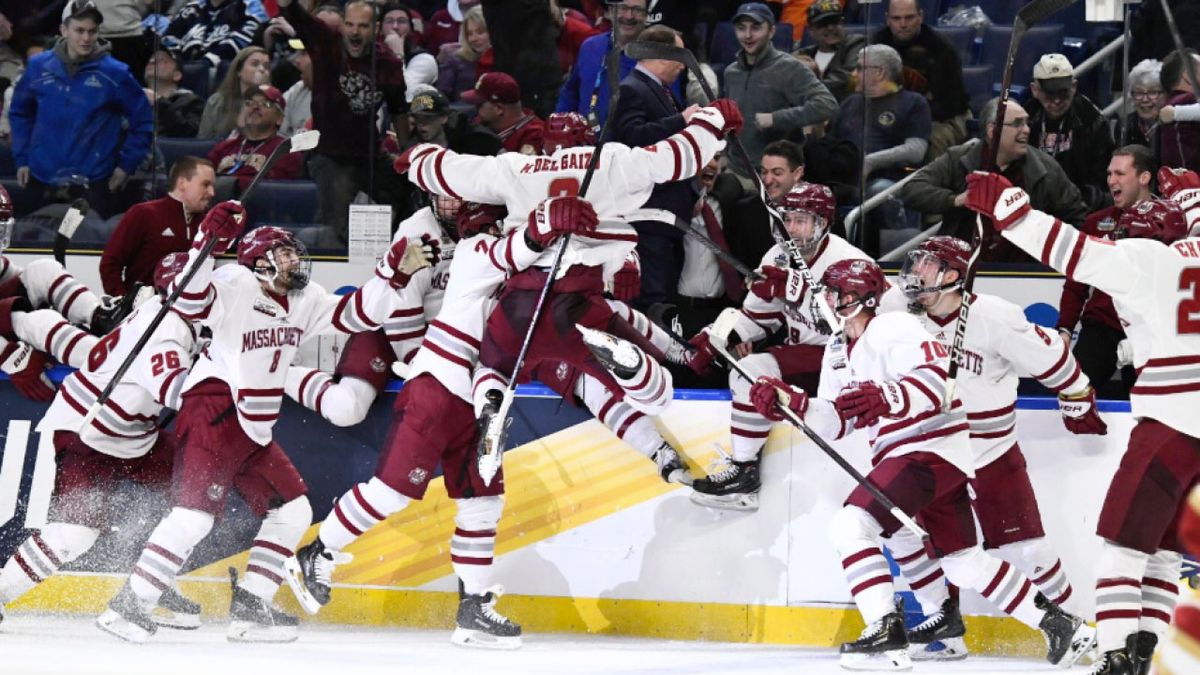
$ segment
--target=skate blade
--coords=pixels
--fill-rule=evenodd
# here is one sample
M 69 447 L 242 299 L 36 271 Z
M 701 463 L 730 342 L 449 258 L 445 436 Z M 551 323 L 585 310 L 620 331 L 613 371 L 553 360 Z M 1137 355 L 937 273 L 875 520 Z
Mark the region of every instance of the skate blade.
M 227 635 L 228 641 L 243 643 L 284 643 L 293 642 L 298 639 L 298 628 L 293 626 L 265 626 L 247 621 L 231 621 Z
M 199 628 L 201 623 L 199 614 L 184 614 L 172 612 L 160 607 L 153 611 L 151 617 L 157 626 L 179 630 L 194 630 Z
M 309 592 L 305 584 L 304 576 L 297 558 L 293 555 L 285 560 L 283 564 L 287 585 L 292 591 L 294 596 L 300 605 L 309 615 L 316 615 L 322 606 L 318 599 Z
M 481 649 L 514 650 L 522 646 L 521 636 L 497 636 L 466 628 L 457 627 L 451 637 L 451 643 L 463 647 Z
M 97 628 L 124 641 L 135 644 L 144 644 L 152 634 L 139 626 L 128 621 L 115 611 L 108 609 L 94 621 Z
M 873 654 L 855 653 L 841 654 L 839 664 L 843 669 L 858 671 L 905 671 L 912 670 L 912 661 L 906 649 L 897 649 Z
M 751 512 L 757 511 L 759 507 L 759 498 L 758 493 L 719 495 L 714 495 L 693 491 L 690 496 L 691 502 L 704 506 L 728 510 Z
M 909 643 L 909 655 L 913 661 L 944 661 L 961 660 L 967 658 L 969 652 L 962 637 L 955 638 L 944 638 L 927 644 Z
M 1055 665 L 1061 669 L 1069 669 L 1086 654 L 1091 651 L 1096 642 L 1096 629 L 1088 624 L 1083 622 L 1076 630 L 1071 639 L 1071 646 L 1061 660 Z

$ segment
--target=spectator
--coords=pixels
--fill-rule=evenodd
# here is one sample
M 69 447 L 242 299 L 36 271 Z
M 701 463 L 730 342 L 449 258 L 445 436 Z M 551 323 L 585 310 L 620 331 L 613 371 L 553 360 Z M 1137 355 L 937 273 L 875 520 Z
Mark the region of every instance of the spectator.
M 747 290 L 740 275 L 729 263 L 722 261 L 693 237 L 682 237 L 682 265 L 673 301 L 678 309 L 677 315 L 683 328 L 682 334 L 692 335 L 711 323 L 723 308 L 740 306 Z M 725 250 L 731 252 L 731 241 L 741 238 L 741 232 L 735 231 L 732 225 L 741 222 L 730 213 L 737 207 L 734 198 L 740 196 L 734 176 L 718 172 L 723 153 L 719 153 L 700 172 L 695 180 L 700 193 L 689 222 L 691 229 L 711 240 Z M 732 180 L 733 186 L 717 185 L 720 176 L 725 184 Z M 752 270 L 758 264 L 751 260 L 744 260 Z
M 903 178 L 908 169 L 919 167 L 926 153 L 931 126 L 931 115 L 929 105 L 925 97 L 902 88 L 903 66 L 899 54 L 891 47 L 884 45 L 871 45 L 858 51 L 859 64 L 855 69 L 860 91 L 845 99 L 833 126 L 834 137 L 854 142 L 863 158 L 862 172 L 865 182 L 865 201 L 884 191 Z M 874 256 L 881 253 L 878 238 L 884 229 L 910 229 L 918 226 L 914 219 L 910 220 L 900 200 L 891 196 L 871 214 L 863 249 Z
M 392 127 L 401 145 L 407 141 L 409 129 L 402 62 L 386 49 L 376 50 L 377 56 L 373 63 L 370 52 L 375 40 L 374 8 L 366 2 L 354 0 L 346 4 L 340 32 L 315 19 L 291 0 L 276 0 L 312 58 L 313 76 L 313 124 L 322 136 L 309 161 L 309 173 L 318 184 L 319 221 L 329 228 L 327 244 L 344 247 L 348 241 L 348 206 L 360 190 L 380 202 L 398 204 L 408 203 L 405 181 L 395 174 L 390 157 L 377 151 L 378 128 L 374 127 L 381 103 L 386 104 Z M 407 217 L 402 206 L 397 216 Z
M 420 84 L 435 84 L 438 79 L 438 65 L 435 58 L 418 45 L 418 37 L 413 33 L 411 9 L 397 3 L 389 3 L 382 6 L 382 37 L 384 43 L 403 64 L 406 91 L 410 92 Z
M 190 0 L 170 22 L 165 32 L 163 42 L 169 48 L 175 50 L 183 61 L 206 60 L 214 70 L 223 61 L 232 61 L 250 44 L 260 26 L 267 18 L 261 4 L 253 0 Z
M 1079 325 L 1079 336 L 1073 351 L 1081 369 L 1105 398 L 1128 398 L 1128 391 L 1136 378 L 1133 368 L 1127 364 L 1123 367 L 1118 363 L 1118 345 L 1127 336 L 1109 295 L 1069 278 L 1064 282 L 1059 307 L 1059 318 L 1056 326 L 1065 343 L 1069 345 L 1075 328 Z M 1107 182 L 1113 204 L 1089 214 L 1080 230 L 1093 237 L 1110 240 L 1121 238 L 1116 226 L 1123 212 L 1138 203 L 1151 199 L 1151 183 L 1155 169 L 1154 160 L 1149 148 L 1139 145 L 1128 145 L 1114 151 L 1107 168 Z M 1106 385 L 1117 370 L 1121 371 L 1122 386 L 1115 391 Z
M 444 7 L 434 12 L 426 23 L 423 46 L 431 53 L 439 53 L 441 46 L 455 41 L 459 37 L 462 23 L 467 12 L 480 4 L 480 0 L 449 0 Z
M 1197 103 L 1193 91 L 1194 83 L 1192 72 L 1200 73 L 1200 60 L 1192 49 L 1185 49 L 1185 54 L 1191 61 L 1194 71 L 1184 60 L 1184 55 L 1174 50 L 1164 59 L 1159 80 L 1168 97 L 1167 104 L 1160 111 L 1160 120 L 1164 123 L 1160 130 L 1159 159 L 1163 166 L 1200 170 L 1200 122 L 1175 120 L 1175 107 Z
M 124 214 L 105 246 L 99 262 L 99 270 L 104 293 L 121 297 L 134 290 L 134 284 L 152 284 L 156 264 L 168 253 L 187 251 L 214 194 L 215 176 L 212 164 L 208 160 L 184 155 L 175 162 L 168 177 L 170 189 L 165 197 L 134 205 Z
M 268 157 L 286 138 L 278 133 L 283 119 L 286 104 L 283 94 L 272 85 L 265 84 L 245 92 L 242 108 L 235 133 L 215 146 L 208 155 L 208 159 L 214 166 L 218 176 L 237 176 L 239 192 L 243 191 L 264 165 Z M 295 179 L 301 177 L 303 157 L 298 153 L 288 153 L 280 157 L 267 175 L 266 179 Z
M 1106 206 L 1108 197 L 1105 175 L 1105 168 L 1114 148 L 1110 127 L 1096 106 L 1085 95 L 1076 92 L 1077 85 L 1070 62 L 1062 54 L 1044 54 L 1034 68 L 1031 89 L 1034 100 L 1030 102 L 1029 112 L 1030 132 L 1029 143 L 1051 156 L 1061 165 L 1067 175 L 1080 191 L 1088 208 L 1093 210 Z
M 839 102 L 845 99 L 854 90 L 850 84 L 850 74 L 857 62 L 857 52 L 865 42 L 865 37 L 860 35 L 848 35 L 845 29 L 842 8 L 837 0 L 815 0 L 808 10 L 808 29 L 812 36 L 814 45 L 797 50 L 814 58 L 820 71 L 820 80 Z
M 541 153 L 544 124 L 529 108 L 522 107 L 521 92 L 515 80 L 506 73 L 495 72 L 482 75 L 475 89 L 464 94 L 462 100 L 476 105 L 480 122 L 500 137 L 504 151 L 535 155 Z
M 490 71 L 494 61 L 490 37 L 481 7 L 476 6 L 466 12 L 462 23 L 459 42 L 454 45 L 444 45 L 439 57 L 439 68 L 437 88 L 452 102 L 460 101 L 463 93 L 472 89 L 480 76 Z
M 597 34 L 597 30 L 589 23 L 580 17 L 579 13 L 569 12 L 561 8 L 556 0 L 549 0 L 551 15 L 559 30 L 559 37 L 557 43 L 559 62 L 562 72 L 569 72 L 573 65 L 584 42 L 591 37 Z
M 774 16 L 765 4 L 751 1 L 740 6 L 733 18 L 737 38 L 741 48 L 724 73 L 725 92 L 738 103 L 747 123 L 740 137 L 752 162 L 758 163 L 764 145 L 774 140 L 781 139 L 810 125 L 823 123 L 832 118 L 837 109 L 837 101 L 811 71 L 795 57 L 775 49 L 771 42 L 776 29 Z M 747 175 L 753 168 L 734 161 L 730 168 Z
M 197 135 L 205 102 L 189 89 L 179 87 L 182 75 L 174 56 L 168 50 L 158 50 L 145 66 L 144 78 L 147 86 L 145 90 L 149 101 L 154 105 L 159 134 L 170 137 L 192 138 Z
M 131 72 L 141 72 L 152 55 L 153 45 L 147 38 L 142 25 L 143 17 L 148 4 L 145 0 L 93 0 L 106 19 L 99 28 L 99 38 L 109 41 L 112 56 L 130 67 Z
M 284 93 L 285 106 L 283 122 L 280 129 L 281 134 L 288 137 L 303 129 L 308 128 L 312 115 L 311 111 L 312 91 L 312 61 L 302 41 L 295 39 L 288 41 L 293 50 L 293 58 L 300 75 L 300 79 Z
M 991 99 L 981 111 L 982 140 L 956 146 L 920 170 L 905 186 L 903 193 L 905 204 L 926 214 L 942 215 L 943 219 L 939 233 L 973 242 L 975 231 L 975 214 L 965 208 L 967 177 L 971 172 L 982 170 L 983 148 L 990 144 L 997 115 L 998 99 Z M 1083 223 L 1087 212 L 1079 191 L 1052 157 L 1029 145 L 1029 115 L 1020 104 L 1010 99 L 1006 106 L 1002 132 L 995 160 L 997 171 L 1027 192 L 1033 207 L 1077 227 Z M 985 227 L 980 261 L 1034 263 L 1034 259 L 999 237 L 994 228 Z
M 511 74 L 520 86 L 525 104 L 543 119 L 553 112 L 563 83 L 563 73 L 559 65 L 557 50 L 559 29 L 554 20 L 547 0 L 483 0 L 482 4 L 492 40 L 495 57 L 495 70 Z
M 197 137 L 202 138 L 225 138 L 234 128 L 242 107 L 242 101 L 245 94 L 263 84 L 269 84 L 269 56 L 262 47 L 251 46 L 240 51 L 232 63 L 217 91 L 210 95 L 205 104 Z
M 923 23 L 923 12 L 916 0 L 890 0 L 887 12 L 887 25 L 876 33 L 871 42 L 893 47 L 899 53 L 905 69 L 903 80 L 907 89 L 925 96 L 928 101 L 932 117 L 932 126 L 925 160 L 930 161 L 944 153 L 949 147 L 960 144 L 967 139 L 967 121 L 970 117 L 969 102 L 962 76 L 962 66 L 957 50 L 934 28 Z
M 608 15 L 614 27 L 611 32 L 587 38 L 582 45 L 574 65 L 560 91 L 555 112 L 578 112 L 596 129 L 602 128 L 607 117 L 610 97 L 609 77 L 607 71 L 606 60 L 613 49 L 618 50 L 618 77 L 612 79 L 618 82 L 626 78 L 636 65 L 636 61 L 625 55 L 623 49 L 646 27 L 647 0 L 624 0 L 608 5 Z
M 499 137 L 488 129 L 471 123 L 464 114 L 450 108 L 448 100 L 439 92 L 431 88 L 418 90 L 413 100 L 410 112 L 413 130 L 413 143 L 431 143 L 462 153 L 478 155 L 496 155 L 504 149 Z
M 726 230 L 738 232 L 737 236 L 727 239 L 735 256 L 753 268 L 758 265 L 762 258 L 775 242 L 769 215 L 756 190 L 749 190 L 737 196 L 736 208 L 723 208 L 723 225 Z M 806 174 L 806 160 L 804 147 L 791 141 L 781 139 L 771 142 L 763 148 L 758 169 L 768 200 L 777 204 Z M 714 190 L 715 194 L 728 198 L 729 188 L 719 176 Z
M 19 185 L 54 189 L 67 182 L 88 181 L 88 204 L 105 218 L 121 211 L 125 203 L 120 193 L 129 177 L 149 154 L 153 127 L 152 111 L 141 87 L 126 65 L 109 56 L 107 45 L 96 37 L 104 16 L 87 0 L 70 0 L 62 11 L 61 36 L 52 50 L 33 57 L 14 90 L 10 113 L 12 147 Z
M 1123 122 L 1125 126 L 1125 140 L 1128 145 L 1141 145 L 1149 147 L 1157 158 L 1159 112 L 1167 102 L 1166 93 L 1160 84 L 1161 62 L 1148 59 L 1137 64 L 1131 69 L 1127 78 L 1127 106 L 1133 107 Z
M 315 19 L 323 22 L 336 31 L 340 31 L 343 23 L 343 15 L 342 10 L 337 4 L 324 4 L 317 7 L 312 13 Z

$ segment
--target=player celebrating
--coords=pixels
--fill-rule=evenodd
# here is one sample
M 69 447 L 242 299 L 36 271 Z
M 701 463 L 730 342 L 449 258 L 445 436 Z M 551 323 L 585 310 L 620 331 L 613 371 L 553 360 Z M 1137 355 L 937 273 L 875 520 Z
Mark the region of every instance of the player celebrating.
M 1093 389 L 1063 341 L 1026 319 L 1020 307 L 996 296 L 974 293 L 966 331 L 958 390 L 967 417 L 975 476 L 969 481 L 985 547 L 1009 561 L 1031 579 L 1049 600 L 1061 606 L 1073 593 L 1059 558 L 1046 541 L 1037 502 L 1015 432 L 1018 373 L 1029 373 L 1057 396 L 1066 429 L 1078 434 L 1105 434 L 1106 426 L 1097 414 Z M 949 348 L 962 302 L 962 286 L 970 263 L 971 247 L 963 240 L 946 236 L 934 236 L 909 253 L 899 274 L 899 285 L 888 290 L 880 303 L 880 312 L 909 310 L 942 345 Z M 916 659 L 950 659 L 966 657 L 964 630 L 956 598 L 951 597 L 944 582 L 942 566 L 928 558 L 919 540 L 900 531 L 888 545 L 928 618 L 908 634 L 911 655 Z M 945 648 L 930 651 L 928 645 L 939 640 Z
M 1200 288 L 1200 238 L 1176 240 L 1183 231 L 1177 218 L 1153 217 L 1140 223 L 1149 231 L 1142 237 L 1110 242 L 1088 237 L 1053 217 L 1031 208 L 1027 194 L 1002 176 L 979 172 L 968 177 L 967 207 L 988 217 L 1002 236 L 1075 281 L 1090 285 L 1110 295 L 1133 346 L 1133 363 L 1140 371 L 1130 399 L 1136 424 L 1101 511 L 1097 531 L 1104 541 L 1097 565 L 1096 597 L 1098 645 L 1102 655 L 1093 672 L 1106 675 L 1134 672 L 1152 651 L 1155 621 L 1165 624 L 1169 617 L 1161 614 L 1164 602 L 1174 603 L 1172 590 L 1143 580 L 1161 577 L 1180 563 L 1171 524 L 1200 473 L 1200 423 L 1195 412 L 1200 408 Z M 1158 175 L 1161 192 L 1183 207 L 1188 221 L 1195 223 L 1200 209 L 1200 176 L 1163 167 Z
M 262 226 L 239 239 L 237 263 L 214 270 L 212 258 L 197 259 L 208 238 L 216 238 L 220 251 L 241 234 L 244 211 L 237 202 L 223 202 L 208 213 L 189 254 L 189 265 L 197 265 L 197 272 L 180 295 L 173 311 L 211 327 L 214 335 L 185 382 L 177 428 L 180 443 L 173 480 L 174 507 L 154 529 L 128 581 L 96 623 L 103 630 L 128 641 L 145 642 L 156 630 L 147 612 L 170 585 L 196 544 L 209 533 L 231 487 L 236 488 L 253 511 L 264 519 L 252 545 L 244 579 L 233 587 L 228 638 L 235 641 L 291 641 L 297 638 L 297 620 L 274 607 L 270 602 L 283 578 L 282 562 L 290 555 L 312 518 L 305 484 L 280 446 L 272 441 L 272 427 L 278 417 L 288 365 L 302 342 L 325 332 L 352 333 L 375 329 L 390 313 L 394 287 L 401 287 L 414 272 L 430 264 L 430 252 L 406 240 L 394 245 L 376 269 L 375 277 L 351 294 L 339 297 L 308 281 L 310 263 L 303 245 L 284 229 Z
M 843 260 L 828 266 L 822 278 L 824 291 L 840 322 L 845 338 L 828 343 L 823 358 L 818 397 L 811 402 L 803 391 L 771 376 L 758 378 L 751 389 L 751 399 L 759 414 L 781 421 L 778 405 L 787 406 L 824 438 L 840 438 L 856 428 L 868 428 L 873 467 L 867 478 L 900 508 L 925 524 L 949 579 L 957 585 L 977 590 L 992 604 L 1044 634 L 1048 643 L 1047 661 L 1068 668 L 1093 644 L 1094 631 L 1079 618 L 1066 613 L 1032 588 L 1032 582 L 1006 562 L 985 553 L 977 543 L 966 483 L 973 470 L 966 415 L 959 399 L 943 414 L 939 394 L 945 386 L 947 350 L 923 329 L 916 318 L 903 313 L 875 314 L 887 283 L 879 266 L 869 260 Z M 829 526 L 854 598 L 867 625 L 859 640 L 842 645 L 842 666 L 852 669 L 911 667 L 902 611 L 895 605 L 892 578 L 878 539 L 898 532 L 902 525 L 861 486 L 855 489 Z
M 786 327 L 784 343 L 763 353 L 745 356 L 739 363 L 751 374 L 778 378 L 814 393 L 824 347 L 829 339 L 828 330 L 819 330 L 813 306 L 813 293 L 783 247 L 777 243 L 765 254 L 757 272 L 763 278 L 753 282 L 740 310 L 725 310 L 737 315 L 732 325 L 739 339 L 748 345 Z M 750 384 L 731 372 L 729 387 L 732 395 L 731 422 L 732 457 L 725 469 L 694 482 L 692 500 L 703 505 L 740 510 L 755 510 L 758 506 L 760 455 L 772 422 L 758 414 L 749 400 Z M 784 218 L 784 225 L 816 279 L 834 262 L 869 257 L 839 236 L 828 233 L 836 214 L 836 202 L 828 186 L 801 182 L 788 191 L 778 206 Z M 690 365 L 699 372 L 708 371 L 714 355 L 709 345 L 710 327 L 691 340 L 698 350 Z M 729 336 L 717 336 L 727 341 Z

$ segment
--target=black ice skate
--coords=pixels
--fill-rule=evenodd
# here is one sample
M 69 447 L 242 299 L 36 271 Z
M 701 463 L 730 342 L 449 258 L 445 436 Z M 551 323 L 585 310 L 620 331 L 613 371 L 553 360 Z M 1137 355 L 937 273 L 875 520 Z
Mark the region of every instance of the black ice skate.
M 151 616 L 155 624 L 161 627 L 183 630 L 193 630 L 200 627 L 200 618 L 201 608 L 199 604 L 182 595 L 175 587 L 168 587 L 160 597 L 157 606 L 153 609 Z
M 1040 591 L 1035 598 L 1035 605 L 1046 612 L 1039 624 L 1047 643 L 1047 661 L 1061 668 L 1069 668 L 1094 646 L 1096 635 L 1096 630 L 1078 617 L 1066 612 L 1046 598 Z
M 935 612 L 907 633 L 910 657 L 914 660 L 959 660 L 967 657 L 968 651 L 963 638 L 965 629 L 960 612 L 957 599 L 950 597 L 944 602 L 939 610 Z
M 298 637 L 298 618 L 282 611 L 269 602 L 250 593 L 237 585 L 237 573 L 234 568 L 230 568 L 232 591 L 230 613 L 230 624 L 227 634 L 227 639 L 232 642 L 271 642 L 275 643 L 294 642 Z
M 331 600 L 331 579 L 334 566 L 351 561 L 352 555 L 326 549 L 319 537 L 314 541 L 298 550 L 295 555 L 285 560 L 284 564 L 285 578 L 294 595 L 304 610 L 310 614 L 315 614 Z
M 642 357 L 638 349 L 631 343 L 604 332 L 576 324 L 576 328 L 581 334 L 584 344 L 603 366 L 609 370 L 618 378 L 627 380 L 633 377 L 638 371 L 642 364 Z
M 1137 656 L 1137 651 L 1139 644 L 1139 633 L 1127 636 L 1125 648 L 1105 652 L 1093 665 L 1090 675 L 1135 675 L 1140 672 Z M 1145 668 L 1149 669 L 1148 661 Z M 1155 644 L 1157 640 L 1155 635 Z
M 687 468 L 679 454 L 670 444 L 664 441 L 651 457 L 656 464 L 660 475 L 666 483 L 680 483 L 686 485 L 692 484 L 692 478 Z
M 1127 648 L 1132 659 L 1135 675 L 1149 675 L 1152 658 L 1158 642 L 1158 638 L 1156 634 L 1150 631 L 1142 630 L 1127 640 Z
M 120 591 L 110 602 L 107 609 L 95 622 L 98 628 L 125 641 L 139 644 L 147 641 L 157 630 L 156 624 L 127 581 Z
M 124 296 L 103 296 L 91 317 L 89 323 L 90 332 L 97 336 L 105 336 L 131 313 L 138 306 L 153 296 L 155 292 L 153 287 L 138 283 L 134 284 Z
M 694 481 L 691 499 L 694 503 L 717 508 L 746 511 L 756 511 L 759 505 L 758 494 L 761 486 L 759 472 L 759 458 L 744 462 L 729 461 L 726 467 L 718 472 Z
M 504 588 L 495 585 L 479 595 L 466 594 L 460 581 L 460 602 L 457 615 L 457 626 L 451 638 L 453 644 L 466 647 L 496 649 L 518 649 L 521 645 L 521 627 L 496 611 L 495 605 Z
M 909 646 L 905 630 L 903 614 L 898 607 L 897 610 L 868 625 L 856 641 L 842 644 L 840 650 L 840 664 L 842 668 L 850 670 L 911 670 L 912 664 L 908 651 Z

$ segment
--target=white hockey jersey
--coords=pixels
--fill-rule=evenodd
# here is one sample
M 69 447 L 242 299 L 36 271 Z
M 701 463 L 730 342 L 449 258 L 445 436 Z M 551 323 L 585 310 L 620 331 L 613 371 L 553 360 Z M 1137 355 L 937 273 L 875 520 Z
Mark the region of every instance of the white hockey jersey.
M 825 438 L 839 438 L 849 433 L 853 427 L 840 421 L 832 403 L 844 388 L 853 383 L 870 381 L 877 383 L 892 382 L 899 386 L 907 403 L 903 412 L 895 418 L 882 418 L 868 429 L 872 467 L 886 458 L 920 451 L 938 454 L 969 476 L 974 476 L 974 465 L 968 435 L 968 422 L 961 400 L 956 398 L 949 413 L 941 413 L 941 396 L 945 385 L 948 351 L 927 332 L 916 318 L 908 314 L 894 312 L 875 316 L 862 334 L 849 348 L 842 339 L 832 340 L 825 347 L 817 399 L 813 399 L 805 419 L 812 429 Z
M 168 313 L 89 426 L 81 429 L 84 417 L 147 328 L 160 308 L 161 300 L 156 297 L 145 303 L 116 328 L 92 347 L 86 366 L 65 378 L 48 410 L 37 426 L 37 431 L 43 433 L 61 430 L 76 432 L 82 441 L 95 450 L 119 458 L 133 458 L 145 455 L 156 443 L 158 431 L 158 416 L 163 407 L 177 409 L 186 376 L 192 364 L 197 334 L 192 324 L 173 311 Z
M 607 280 L 620 268 L 637 243 L 636 231 L 623 218 L 643 205 L 657 184 L 692 178 L 724 145 L 716 130 L 724 122 L 712 108 L 711 114 L 697 115 L 685 129 L 650 147 L 634 148 L 612 142 L 602 145 L 601 157 L 585 196 L 595 209 L 601 223 L 589 236 L 573 236 L 558 271 L 561 276 L 573 265 L 602 266 Z M 534 156 L 512 153 L 484 157 L 464 155 L 428 144 L 414 149 L 408 178 L 426 191 L 476 202 L 506 205 L 509 213 L 505 230 L 525 224 L 532 210 L 548 197 L 578 194 L 595 147 L 562 148 L 552 156 Z M 549 268 L 557 246 L 548 248 L 534 265 Z
M 445 231 L 430 207 L 420 210 L 400 223 L 393 239 L 393 243 L 403 238 L 420 240 L 423 235 L 428 235 L 439 242 L 440 256 L 437 264 L 419 271 L 413 275 L 407 285 L 397 292 L 397 300 L 392 314 L 384 323 L 384 329 L 398 360 L 407 363 L 411 361 L 423 339 L 429 322 L 440 312 L 454 254 L 457 243 Z
M 1004 237 L 1070 278 L 1092 286 L 1110 295 L 1123 322 L 1127 323 L 1126 334 L 1134 349 L 1133 365 L 1139 370 L 1136 384 L 1131 390 L 1131 409 L 1135 418 L 1151 418 L 1190 436 L 1200 438 L 1200 262 L 1200 238 L 1187 238 L 1168 245 L 1149 239 L 1104 240 L 1087 236 L 1050 215 L 1034 210 L 1003 232 Z
M 1053 392 L 1079 393 L 1090 384 L 1066 344 L 1055 333 L 1029 322 L 1020 307 L 999 297 L 983 294 L 973 294 L 955 392 L 966 410 L 975 465 L 977 470 L 996 460 L 1017 442 L 1015 430 L 1017 389 L 1020 376 L 1032 376 Z M 948 350 L 953 343 L 956 323 L 959 313 L 956 311 L 944 317 L 935 317 L 922 313 L 914 315 L 926 330 Z M 881 300 L 880 312 L 908 312 L 908 300 L 897 286 L 892 286 Z
M 765 301 L 753 293 L 747 293 L 735 329 L 744 342 L 754 342 L 774 333 L 786 324 L 787 330 L 785 345 L 822 345 L 828 342 L 830 336 L 817 331 L 814 322 L 811 290 L 805 283 L 799 303 L 789 302 L 781 298 Z M 820 245 L 815 256 L 808 264 L 814 279 L 818 284 L 827 267 L 837 261 L 848 259 L 872 259 L 866 254 L 839 236 L 829 234 Z M 790 266 L 790 258 L 780 245 L 776 243 L 763 257 L 757 270 L 760 274 L 763 267 L 772 266 L 787 270 Z
M 323 333 L 340 332 L 347 334 L 377 329 L 392 311 L 396 296 L 387 281 L 374 276 L 359 289 L 344 296 L 333 295 L 316 283 L 310 283 L 301 291 L 289 293 L 286 297 L 267 293 L 249 268 L 230 263 L 213 271 L 213 259 L 209 257 L 200 263 L 198 271 L 180 296 L 175 307 L 182 315 L 212 327 L 213 341 L 201 354 L 184 386 L 185 392 L 206 379 L 215 378 L 227 384 L 234 398 L 240 426 L 254 443 L 265 444 L 272 439 L 272 428 L 278 417 L 289 367 L 300 344 Z M 193 264 L 198 251 L 189 251 L 189 265 Z

